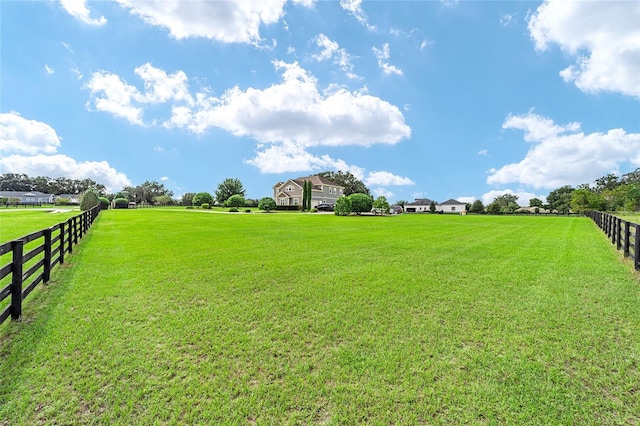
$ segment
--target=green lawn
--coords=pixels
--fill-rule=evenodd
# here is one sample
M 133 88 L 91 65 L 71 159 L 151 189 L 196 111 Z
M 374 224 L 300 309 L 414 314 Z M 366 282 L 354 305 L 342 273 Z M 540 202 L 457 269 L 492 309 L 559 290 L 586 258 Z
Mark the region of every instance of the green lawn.
M 80 210 L 62 207 L 58 209 L 50 208 L 52 209 L 0 209 L 0 243 L 2 243 L 43 229 L 65 221 L 69 218 L 80 214 Z
M 341 217 L 313 214 L 224 214 L 185 210 L 104 211 L 66 265 L 56 270 L 53 283 L 36 292 L 25 305 L 23 322 L 0 326 L 0 422 L 13 425 L 97 423 L 102 424 L 496 424 L 636 424 L 640 422 L 640 286 L 636 274 L 590 219 L 575 217 L 509 217 L 421 215 L 390 217 Z

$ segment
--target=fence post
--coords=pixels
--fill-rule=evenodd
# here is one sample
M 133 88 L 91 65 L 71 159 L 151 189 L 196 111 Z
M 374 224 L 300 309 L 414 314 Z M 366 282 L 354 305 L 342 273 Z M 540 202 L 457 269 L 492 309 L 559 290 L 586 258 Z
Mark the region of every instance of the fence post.
M 629 257 L 630 235 L 630 222 L 625 220 L 624 223 L 625 230 L 624 234 L 624 238 L 623 251 L 625 257 Z
M 49 282 L 50 278 L 51 267 L 52 247 L 52 242 L 51 244 L 52 237 L 52 233 L 51 228 L 43 229 L 44 237 L 44 254 L 43 277 L 43 282 L 45 283 Z
M 60 223 L 60 233 L 59 250 L 60 264 L 64 264 L 64 254 L 65 250 L 64 246 L 65 236 L 65 222 L 61 222 L 63 223 Z
M 621 250 L 621 239 L 620 241 L 621 235 L 621 224 L 622 220 L 616 216 L 614 220 L 615 226 L 614 236 L 617 250 Z
M 68 252 L 71 254 L 73 251 L 73 218 L 69 218 L 67 222 L 68 226 L 68 235 L 67 244 Z
M 640 224 L 635 224 L 635 233 L 634 254 L 634 261 L 635 269 L 639 271 L 640 271 Z
M 12 242 L 13 259 L 12 257 L 12 271 L 11 298 L 11 314 L 12 320 L 16 320 L 20 319 L 22 312 L 22 286 L 23 264 L 23 252 L 24 240 L 16 240 Z
M 73 219 L 73 226 L 74 244 L 77 245 L 78 243 L 78 223 L 77 216 L 74 216 Z

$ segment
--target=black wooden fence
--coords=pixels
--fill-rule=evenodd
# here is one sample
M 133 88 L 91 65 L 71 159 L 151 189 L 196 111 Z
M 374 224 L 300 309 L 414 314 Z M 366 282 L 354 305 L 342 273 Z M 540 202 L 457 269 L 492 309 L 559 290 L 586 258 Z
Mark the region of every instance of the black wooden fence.
M 92 209 L 49 228 L 32 233 L 0 245 L 0 257 L 12 252 L 11 261 L 0 267 L 0 281 L 11 274 L 11 282 L 0 290 L 0 303 L 10 297 L 10 303 L 0 313 L 0 325 L 10 317 L 15 320 L 20 319 L 22 312 L 22 302 L 40 282 L 47 283 L 50 279 L 51 270 L 55 265 L 64 263 L 65 253 L 73 253 L 73 248 L 88 230 L 98 215 L 100 208 L 100 204 Z M 25 245 L 42 238 L 42 243 L 24 253 Z M 31 261 L 42 253 L 44 254 L 35 263 Z M 27 264 L 27 271 L 23 270 Z
M 590 217 L 605 233 L 611 240 L 612 244 L 616 244 L 617 250 L 623 250 L 625 257 L 630 257 L 633 261 L 635 269 L 640 271 L 640 224 L 627 221 L 607 213 L 595 211 L 586 212 L 586 216 Z

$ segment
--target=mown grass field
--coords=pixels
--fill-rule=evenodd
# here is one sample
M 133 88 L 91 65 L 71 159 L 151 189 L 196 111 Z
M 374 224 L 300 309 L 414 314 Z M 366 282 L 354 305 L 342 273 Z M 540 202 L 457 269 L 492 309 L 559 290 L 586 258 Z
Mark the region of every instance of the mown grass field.
M 77 209 L 65 208 L 55 212 L 51 212 L 57 209 L 32 209 L 28 210 L 12 209 L 0 209 L 0 244 L 57 224 L 65 221 L 71 217 L 79 215 L 81 212 Z
M 390 217 L 341 217 L 313 214 L 234 214 L 149 210 L 103 212 L 66 265 L 56 270 L 53 283 L 34 294 L 24 307 L 24 321 L 0 326 L 0 424 L 388 424 L 636 424 L 640 422 L 640 282 L 630 267 L 590 219 L 574 217 L 508 217 L 421 215 Z

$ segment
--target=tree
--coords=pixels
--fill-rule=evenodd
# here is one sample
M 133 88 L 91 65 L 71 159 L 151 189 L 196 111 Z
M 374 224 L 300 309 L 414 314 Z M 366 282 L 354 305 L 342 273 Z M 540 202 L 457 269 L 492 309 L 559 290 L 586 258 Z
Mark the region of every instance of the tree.
M 195 195 L 192 200 L 194 206 L 200 206 L 203 204 L 207 204 L 212 205 L 213 203 L 213 199 L 212 195 L 206 192 L 200 192 Z
M 237 194 L 234 195 L 230 196 L 225 203 L 226 207 L 236 208 L 240 208 L 244 206 L 245 202 L 244 196 Z
M 186 192 L 188 193 L 183 194 L 180 203 L 184 206 L 189 206 L 193 205 L 193 199 L 196 194 L 191 192 Z
M 309 189 L 307 184 L 308 182 L 306 179 L 303 183 L 302 205 L 302 210 L 305 211 L 309 209 L 311 207 L 307 204 L 308 194 Z
M 529 207 L 543 207 L 543 201 L 538 198 L 533 198 L 529 200 Z
M 385 196 L 380 196 L 374 201 L 373 202 L 373 207 L 376 211 L 376 214 L 378 210 L 379 211 L 385 214 L 388 214 L 390 210 L 390 206 Z
M 351 211 L 351 201 L 349 197 L 343 195 L 339 197 L 336 201 L 334 208 L 334 215 L 346 216 L 350 215 Z
M 332 171 L 326 171 L 316 174 L 319 176 L 326 178 L 339 185 L 344 187 L 344 195 L 348 196 L 355 193 L 362 193 L 371 196 L 370 192 L 366 185 L 349 172 L 345 173 L 341 171 L 336 172 Z
M 407 203 L 408 205 L 408 201 L 404 200 L 397 200 L 395 204 L 396 204 L 402 207 L 402 208 L 404 212 L 404 207 Z
M 606 210 L 607 203 L 602 194 L 597 193 L 590 189 L 577 189 L 572 192 L 571 209 L 578 213 L 583 213 L 589 210 Z
M 270 197 L 265 197 L 259 200 L 258 207 L 260 210 L 268 212 L 277 208 L 276 203 L 274 199 Z
M 547 197 L 547 201 L 551 209 L 552 210 L 556 210 L 560 213 L 564 214 L 569 212 L 572 198 L 572 194 L 575 189 L 568 185 L 567 185 L 552 191 L 551 191 Z
M 436 211 L 436 205 L 434 201 L 432 200 L 430 204 L 430 207 L 429 208 L 432 213 L 435 213 Z
M 351 211 L 359 215 L 363 212 L 368 212 L 372 209 L 373 201 L 372 197 L 366 194 L 360 193 L 355 193 L 348 196 L 351 206 Z
M 472 213 L 477 213 L 477 214 L 485 212 L 484 211 L 485 207 L 482 201 L 480 200 L 475 200 L 472 204 L 469 210 L 471 214 Z
M 506 193 L 497 197 L 492 203 L 487 206 L 487 212 L 491 214 L 502 213 L 512 213 L 520 207 L 517 203 L 518 196 L 513 194 Z
M 99 196 L 96 190 L 90 189 L 83 193 L 80 205 L 81 210 L 85 211 L 91 209 L 96 206 L 100 204 Z
M 223 182 L 219 184 L 215 192 L 216 197 L 218 204 L 224 205 L 229 198 L 234 195 L 239 195 L 243 197 L 247 194 L 240 180 L 231 178 L 226 178 Z
M 306 197 L 307 197 L 306 201 L 307 207 L 310 211 L 311 207 L 312 201 L 312 182 L 310 181 L 308 181 L 307 186 L 307 192 Z
M 153 202 L 154 204 L 163 205 L 173 205 L 173 198 L 168 195 L 160 195 L 154 197 Z

